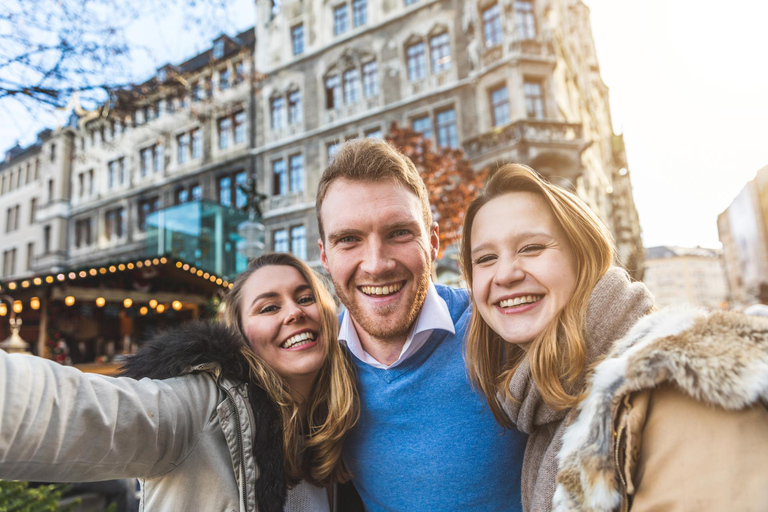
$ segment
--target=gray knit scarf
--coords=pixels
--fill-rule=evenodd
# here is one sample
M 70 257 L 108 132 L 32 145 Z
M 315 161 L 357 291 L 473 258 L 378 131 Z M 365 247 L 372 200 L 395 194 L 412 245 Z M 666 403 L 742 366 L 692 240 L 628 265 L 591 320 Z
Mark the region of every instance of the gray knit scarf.
M 547 512 L 551 511 L 556 482 L 557 466 L 556 456 L 561 446 L 563 433 L 567 423 L 566 418 L 571 410 L 555 411 L 544 402 L 532 378 L 528 359 L 525 358 L 510 381 L 510 391 L 516 402 L 509 401 L 504 404 L 505 411 L 519 430 L 529 435 L 522 468 L 522 498 L 524 511 Z M 587 347 L 587 368 L 591 366 L 608 352 L 613 342 L 620 338 L 643 316 L 648 313 L 653 304 L 653 299 L 646 287 L 641 283 L 631 281 L 625 270 L 613 266 L 593 289 L 588 305 L 585 327 L 585 339 Z M 583 389 L 586 381 L 585 376 L 576 385 L 576 389 Z

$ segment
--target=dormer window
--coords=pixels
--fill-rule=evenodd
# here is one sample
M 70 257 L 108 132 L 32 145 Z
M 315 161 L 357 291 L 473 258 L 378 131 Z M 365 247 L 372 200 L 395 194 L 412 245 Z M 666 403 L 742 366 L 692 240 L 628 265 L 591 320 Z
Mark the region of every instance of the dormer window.
M 165 69 L 160 69 L 157 74 L 157 77 L 160 82 L 165 82 L 167 78 L 167 73 Z
M 214 43 L 213 50 L 213 55 L 214 59 L 218 60 L 222 58 L 224 55 L 224 39 L 219 39 Z

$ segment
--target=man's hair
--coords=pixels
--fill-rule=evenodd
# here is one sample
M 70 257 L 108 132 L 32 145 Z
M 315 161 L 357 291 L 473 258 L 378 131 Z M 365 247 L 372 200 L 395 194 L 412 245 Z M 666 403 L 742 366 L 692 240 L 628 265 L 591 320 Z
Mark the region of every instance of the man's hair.
M 426 187 L 418 171 L 412 161 L 387 142 L 378 139 L 366 138 L 352 140 L 345 142 L 321 176 L 316 197 L 316 211 L 321 239 L 326 239 L 321 214 L 322 204 L 332 183 L 338 179 L 362 182 L 376 182 L 389 179 L 401 184 L 414 193 L 420 200 L 426 231 L 429 232 L 433 220 Z M 351 202 L 365 200 L 365 198 L 350 198 Z

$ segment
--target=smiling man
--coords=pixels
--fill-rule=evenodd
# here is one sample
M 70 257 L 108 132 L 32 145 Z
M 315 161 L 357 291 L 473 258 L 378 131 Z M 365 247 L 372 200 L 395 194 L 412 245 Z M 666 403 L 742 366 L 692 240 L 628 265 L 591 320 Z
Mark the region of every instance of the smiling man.
M 501 430 L 480 395 L 471 388 L 463 359 L 463 340 L 470 314 L 468 293 L 431 283 L 431 266 L 438 252 L 438 226 L 432 219 L 426 188 L 412 162 L 385 142 L 373 138 L 346 142 L 321 177 L 317 197 L 321 260 L 347 310 L 343 316 L 339 337 L 354 356 L 362 407 L 360 420 L 345 444 L 345 459 L 354 476 L 354 482 L 367 511 L 441 510 L 521 511 L 520 476 L 526 439 L 523 434 Z

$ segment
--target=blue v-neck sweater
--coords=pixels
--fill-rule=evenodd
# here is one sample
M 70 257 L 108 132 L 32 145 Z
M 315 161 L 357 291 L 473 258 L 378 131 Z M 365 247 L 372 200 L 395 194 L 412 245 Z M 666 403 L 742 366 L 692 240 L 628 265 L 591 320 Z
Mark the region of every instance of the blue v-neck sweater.
M 377 369 L 351 356 L 356 366 L 361 404 L 361 417 L 345 443 L 344 456 L 353 474 L 354 482 L 367 511 L 521 511 L 521 472 L 526 436 L 516 431 L 504 431 L 496 422 L 482 395 L 471 388 L 463 357 L 463 341 L 470 315 L 468 292 L 437 285 L 438 294 L 447 302 L 456 330 L 455 336 L 445 331 L 434 331 L 427 342 L 416 354 L 392 369 Z

